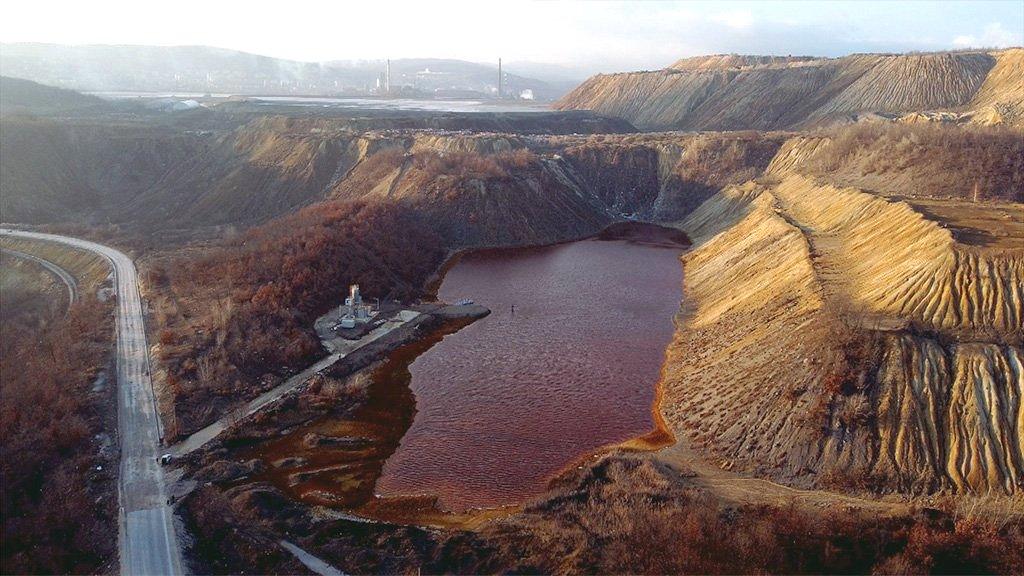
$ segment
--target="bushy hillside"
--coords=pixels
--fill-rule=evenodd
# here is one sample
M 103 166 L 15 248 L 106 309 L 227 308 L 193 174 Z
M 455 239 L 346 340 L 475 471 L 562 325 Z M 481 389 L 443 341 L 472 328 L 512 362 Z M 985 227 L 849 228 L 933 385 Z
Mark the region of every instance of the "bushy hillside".
M 480 125 L 485 129 L 579 131 L 608 129 L 589 116 L 529 114 L 515 117 L 468 115 L 434 118 L 320 118 L 214 113 L 201 122 L 156 118 L 133 122 L 116 117 L 70 120 L 51 118 L 5 118 L 0 124 L 0 208 L 4 221 L 39 224 L 52 223 L 116 224 L 143 231 L 195 228 L 219 225 L 253 225 L 330 196 L 330 190 L 366 156 L 392 141 L 402 141 L 404 137 L 377 133 L 366 125 L 402 126 L 451 125 L 456 131 Z
M 853 186 L 892 196 L 927 198 L 960 198 L 976 201 L 994 200 L 1024 202 L 1024 141 L 1018 131 L 998 127 L 948 126 L 935 124 L 913 125 L 886 123 L 869 123 L 842 127 L 838 129 L 789 139 L 768 168 L 769 173 L 779 175 L 795 171 L 845 186 Z
M 894 117 L 913 112 L 938 110 L 973 111 L 988 107 L 978 120 L 986 123 L 1019 122 L 1020 49 L 997 52 L 962 52 L 892 55 L 855 55 L 834 59 L 783 58 L 752 56 L 716 56 L 681 60 L 665 70 L 593 76 L 556 104 L 559 109 L 584 109 L 623 118 L 644 129 L 675 129 L 694 130 L 793 129 L 854 120 L 863 116 L 880 115 Z

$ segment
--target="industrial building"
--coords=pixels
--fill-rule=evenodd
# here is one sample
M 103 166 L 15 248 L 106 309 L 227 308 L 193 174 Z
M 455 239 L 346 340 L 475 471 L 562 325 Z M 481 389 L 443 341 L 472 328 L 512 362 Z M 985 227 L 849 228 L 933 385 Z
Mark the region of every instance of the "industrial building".
M 342 316 L 340 321 L 336 328 L 354 328 L 359 324 L 363 324 L 367 322 L 376 314 L 371 305 L 363 303 L 358 284 L 352 284 L 349 289 L 349 295 L 345 299 L 342 309 Z

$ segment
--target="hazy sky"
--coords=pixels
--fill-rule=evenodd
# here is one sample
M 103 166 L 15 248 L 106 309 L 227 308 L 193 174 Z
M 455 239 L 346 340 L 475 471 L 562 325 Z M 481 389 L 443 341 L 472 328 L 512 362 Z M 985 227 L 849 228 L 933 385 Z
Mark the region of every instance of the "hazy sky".
M 0 8 L 0 42 L 25 42 L 185 45 L 210 45 L 299 60 L 363 59 L 413 57 L 447 57 L 490 62 L 501 56 L 508 61 L 529 61 L 573 65 L 585 72 L 660 68 L 683 56 L 728 52 L 767 54 L 841 55 L 852 52 L 930 50 L 977 46 L 996 47 L 1024 44 L 1024 1 L 902 2 L 502 2 L 479 0 L 472 2 L 421 2 L 284 0 L 264 1 L 170 0 L 6 0 Z

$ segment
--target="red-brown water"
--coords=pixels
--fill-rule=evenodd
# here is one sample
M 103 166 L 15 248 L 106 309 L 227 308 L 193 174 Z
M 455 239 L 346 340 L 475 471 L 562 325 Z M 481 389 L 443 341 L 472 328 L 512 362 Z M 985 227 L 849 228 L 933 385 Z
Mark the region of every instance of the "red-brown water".
M 639 436 L 653 429 L 652 408 L 664 353 L 673 333 L 673 317 L 680 305 L 682 276 L 679 246 L 640 244 L 619 240 L 589 240 L 537 249 L 476 252 L 465 256 L 446 273 L 437 297 L 450 303 L 466 297 L 491 309 L 492 314 L 443 339 L 411 364 L 411 386 L 416 398 L 416 416 L 396 451 L 386 463 L 375 490 L 382 496 L 437 494 L 441 507 L 454 511 L 516 503 L 543 491 L 551 477 L 576 458 L 602 446 Z

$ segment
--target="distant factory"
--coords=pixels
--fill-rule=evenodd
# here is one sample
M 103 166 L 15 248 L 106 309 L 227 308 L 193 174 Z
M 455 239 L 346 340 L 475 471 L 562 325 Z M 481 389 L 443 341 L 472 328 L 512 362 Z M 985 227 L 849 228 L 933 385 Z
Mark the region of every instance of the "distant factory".
M 342 316 L 337 327 L 349 329 L 354 328 L 359 324 L 363 324 L 367 322 L 376 314 L 371 305 L 363 303 L 358 284 L 352 284 L 349 289 L 349 294 L 346 298 L 342 307 Z

